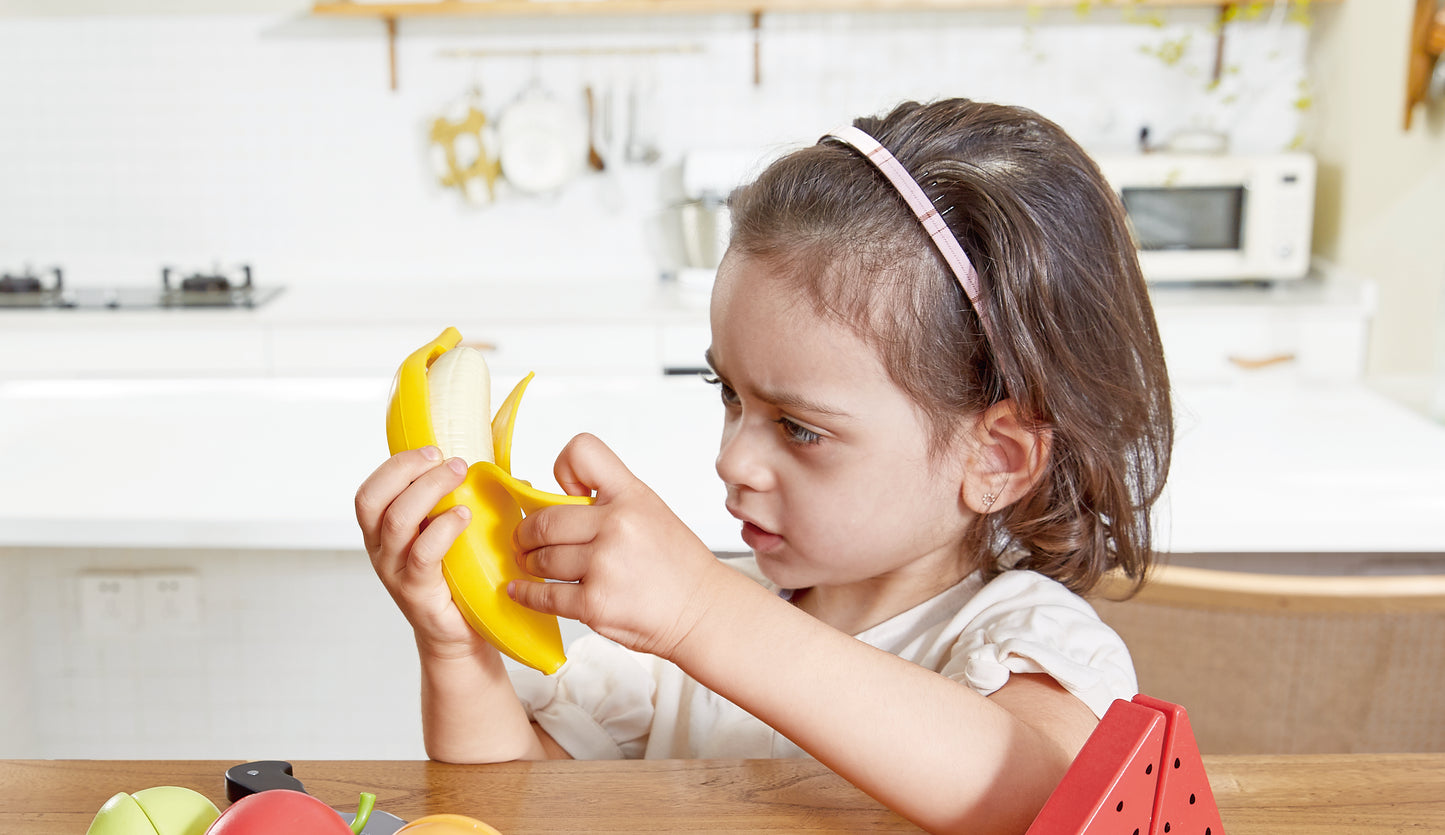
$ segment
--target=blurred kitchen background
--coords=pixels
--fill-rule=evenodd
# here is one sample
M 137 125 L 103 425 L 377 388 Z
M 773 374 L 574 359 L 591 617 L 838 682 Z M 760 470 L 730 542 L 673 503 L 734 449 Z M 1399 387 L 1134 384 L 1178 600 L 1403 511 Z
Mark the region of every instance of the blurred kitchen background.
M 349 513 L 355 486 L 385 455 L 381 410 L 394 365 L 449 324 L 497 345 L 492 371 L 507 386 L 528 369 L 539 372 L 519 425 L 517 474 L 547 484 L 553 454 L 577 430 L 610 440 L 720 552 L 740 548 L 710 481 L 716 395 L 688 378 L 706 345 L 707 243 L 683 235 L 683 204 L 707 209 L 760 161 L 849 119 L 906 100 L 958 95 L 1030 106 L 1060 123 L 1093 152 L 1116 155 L 1199 142 L 1237 155 L 1305 151 L 1319 164 L 1312 249 L 1321 267 L 1287 287 L 1161 288 L 1157 300 L 1181 383 L 1201 386 L 1183 423 L 1247 411 L 1218 399 L 1318 383 L 1340 404 L 1341 385 L 1382 395 L 1359 412 L 1403 428 L 1389 442 L 1440 427 L 1445 354 L 1445 108 L 1422 103 L 1402 127 L 1411 2 L 1009 4 L 931 11 L 790 11 L 610 15 L 537 0 L 535 13 L 400 17 L 392 37 L 382 16 L 285 0 L 0 2 L 0 272 L 48 303 L 0 315 L 0 682 L 0 757 L 373 758 L 422 756 L 411 635 L 369 568 Z M 1403 538 L 1398 544 L 1325 543 L 1342 567 L 1432 563 L 1445 545 Z M 1179 514 L 1174 550 L 1190 553 L 1306 552 L 1309 544 L 1194 536 Z M 1313 450 L 1321 462 L 1383 455 L 1360 438 L 1329 437 Z M 1224 363 L 1223 339 L 1245 338 L 1253 360 Z M 1249 490 L 1255 479 L 1234 471 L 1199 487 Z M 513 176 L 491 166 L 506 151 Z

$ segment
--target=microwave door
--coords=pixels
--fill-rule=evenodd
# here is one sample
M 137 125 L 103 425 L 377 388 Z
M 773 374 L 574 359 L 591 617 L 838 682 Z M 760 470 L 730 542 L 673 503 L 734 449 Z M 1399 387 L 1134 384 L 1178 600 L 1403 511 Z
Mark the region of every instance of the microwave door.
M 1139 249 L 1146 252 L 1167 251 L 1211 251 L 1240 252 L 1243 247 L 1245 189 L 1241 186 L 1190 186 L 1192 187 L 1124 188 L 1120 194 L 1134 231 Z

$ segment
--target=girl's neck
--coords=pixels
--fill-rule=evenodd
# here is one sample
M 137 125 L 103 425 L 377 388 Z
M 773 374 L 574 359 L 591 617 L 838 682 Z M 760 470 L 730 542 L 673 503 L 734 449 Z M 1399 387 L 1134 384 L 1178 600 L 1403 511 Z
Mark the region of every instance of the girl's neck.
M 818 586 L 794 591 L 791 600 L 793 604 L 823 622 L 847 634 L 856 635 L 920 605 L 957 584 L 972 572 L 972 567 L 961 564 L 948 570 L 916 570 L 916 565 L 897 572 L 843 585 Z

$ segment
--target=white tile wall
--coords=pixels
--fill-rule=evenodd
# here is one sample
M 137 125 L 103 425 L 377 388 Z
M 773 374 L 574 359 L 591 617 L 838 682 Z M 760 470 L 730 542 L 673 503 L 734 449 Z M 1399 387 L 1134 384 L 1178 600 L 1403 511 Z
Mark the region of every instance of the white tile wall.
M 411 631 L 374 574 L 363 551 L 193 551 L 130 549 L 0 549 L 0 758 L 401 759 L 425 758 L 420 730 L 418 668 Z M 84 627 L 78 584 L 83 575 L 106 572 L 145 577 L 161 572 L 186 572 L 196 579 L 200 612 L 194 624 L 180 628 L 157 625 L 155 614 L 142 608 L 136 625 L 99 634 Z M 567 644 L 586 631 L 585 626 L 563 621 L 563 637 Z
M 28 568 L 25 560 L 0 560 L 0 741 L 0 756 L 37 756 L 39 750 L 31 708 L 33 675 L 30 671 L 31 629 L 27 599 L 26 579 Z
M 4 587 L 4 644 L 0 644 L 0 757 L 121 757 L 267 759 L 421 757 L 417 670 L 410 630 L 371 571 L 364 552 L 207 551 L 203 552 L 0 548 Z M 143 610 L 138 625 L 98 636 L 83 629 L 77 582 L 84 572 L 194 571 L 200 596 L 200 615 L 193 627 L 162 628 Z
M 1129 147 L 1143 124 L 1161 139 L 1188 127 L 1227 131 L 1239 150 L 1276 150 L 1299 136 L 1308 27 L 1265 19 L 1229 26 L 1222 81 L 1213 85 L 1215 11 L 1210 9 L 1120 10 L 1097 5 L 1093 12 L 1056 11 L 767 15 L 761 33 L 762 85 L 752 85 L 753 34 L 745 16 L 555 20 L 404 20 L 398 47 L 400 91 L 388 90 L 386 44 L 380 22 L 313 19 L 305 15 L 0 17 L 0 258 L 0 268 L 64 264 L 74 284 L 152 284 L 161 262 L 189 267 L 249 260 L 268 283 L 598 275 L 652 279 L 656 269 L 642 221 L 657 209 L 656 166 L 620 166 L 621 211 L 607 203 L 608 179 L 592 174 L 550 197 L 513 196 L 494 206 L 470 207 L 434 184 L 427 142 L 429 121 L 476 83 L 492 120 L 533 81 L 581 103 L 581 86 L 641 85 L 664 162 L 698 146 L 762 147 L 811 139 L 851 116 L 883 110 L 901 99 L 961 95 L 1028 105 L 1059 121 L 1090 148 Z M 700 51 L 662 55 L 517 57 L 496 51 L 577 47 L 689 47 Z M 456 49 L 493 51 L 484 57 L 444 57 Z

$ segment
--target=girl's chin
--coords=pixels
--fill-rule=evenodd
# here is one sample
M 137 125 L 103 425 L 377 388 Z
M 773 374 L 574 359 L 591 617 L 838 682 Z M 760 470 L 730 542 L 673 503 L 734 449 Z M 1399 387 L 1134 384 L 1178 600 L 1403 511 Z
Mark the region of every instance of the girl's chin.
M 760 553 L 755 550 L 754 556 L 757 567 L 760 573 L 777 588 L 794 590 L 807 583 L 795 568 L 785 560 L 780 553 Z

